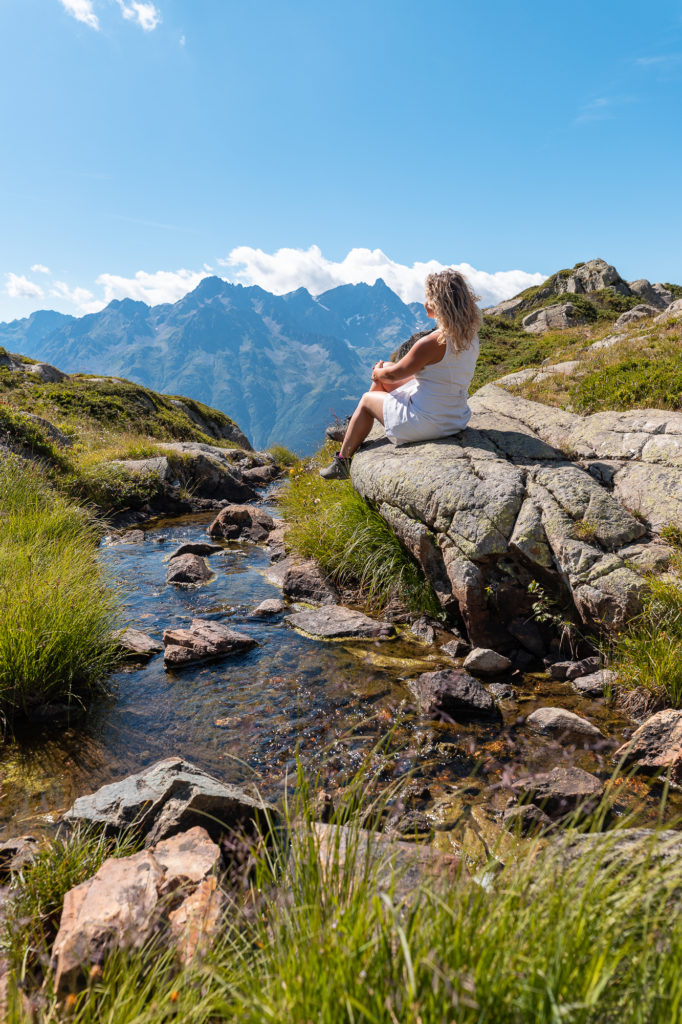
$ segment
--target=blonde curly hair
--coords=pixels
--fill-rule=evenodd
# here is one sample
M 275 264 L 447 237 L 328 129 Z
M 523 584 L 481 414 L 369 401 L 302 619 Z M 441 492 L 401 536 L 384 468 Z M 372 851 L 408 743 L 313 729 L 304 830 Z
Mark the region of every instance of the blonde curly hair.
M 447 268 L 439 272 L 430 274 L 426 277 L 425 292 L 426 301 L 435 313 L 440 335 L 440 340 L 451 345 L 455 351 L 461 351 L 470 347 L 479 329 L 483 317 L 476 304 L 478 297 L 472 291 L 463 275 L 452 268 Z

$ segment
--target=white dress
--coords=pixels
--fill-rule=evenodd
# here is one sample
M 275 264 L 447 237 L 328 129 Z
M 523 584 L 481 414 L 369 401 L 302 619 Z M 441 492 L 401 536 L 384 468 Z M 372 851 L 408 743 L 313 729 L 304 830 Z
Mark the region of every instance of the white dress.
M 457 352 L 448 343 L 444 357 L 437 363 L 426 366 L 409 381 L 387 394 L 383 407 L 385 431 L 389 440 L 397 445 L 447 436 L 466 427 L 471 415 L 467 398 L 479 351 L 479 340 L 477 335 L 468 349 Z

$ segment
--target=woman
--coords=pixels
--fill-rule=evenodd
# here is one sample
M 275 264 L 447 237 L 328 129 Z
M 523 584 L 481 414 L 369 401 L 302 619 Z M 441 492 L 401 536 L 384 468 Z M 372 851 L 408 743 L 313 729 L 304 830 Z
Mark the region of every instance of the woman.
M 373 366 L 371 390 L 363 395 L 351 419 L 341 448 L 330 465 L 319 472 L 326 479 L 343 479 L 349 476 L 352 456 L 371 431 L 375 419 L 383 424 L 389 441 L 397 445 L 447 436 L 466 427 L 471 414 L 467 402 L 468 390 L 474 371 L 479 349 L 477 332 L 481 322 L 481 314 L 476 304 L 476 299 L 463 276 L 451 268 L 427 276 L 425 293 L 427 317 L 437 320 L 437 329 L 416 342 L 407 354 L 395 363 L 381 361 Z

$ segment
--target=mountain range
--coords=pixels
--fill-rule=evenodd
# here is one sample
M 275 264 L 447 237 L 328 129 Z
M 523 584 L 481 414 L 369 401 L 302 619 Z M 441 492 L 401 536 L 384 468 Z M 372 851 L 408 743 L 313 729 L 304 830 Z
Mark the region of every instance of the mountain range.
M 374 285 L 344 284 L 314 298 L 304 287 L 279 297 L 259 287 L 228 283 L 217 277 L 208 277 L 178 302 L 152 306 L 131 299 L 113 300 L 100 312 L 77 317 L 43 309 L 15 322 L 0 324 L 0 346 L 58 366 L 66 372 L 120 376 L 162 392 L 187 395 L 225 412 L 238 423 L 258 448 L 279 442 L 307 454 L 319 443 L 324 427 L 334 415 L 348 414 L 368 385 L 371 363 L 386 357 L 397 344 L 427 324 L 422 304 L 406 304 L 380 278 Z

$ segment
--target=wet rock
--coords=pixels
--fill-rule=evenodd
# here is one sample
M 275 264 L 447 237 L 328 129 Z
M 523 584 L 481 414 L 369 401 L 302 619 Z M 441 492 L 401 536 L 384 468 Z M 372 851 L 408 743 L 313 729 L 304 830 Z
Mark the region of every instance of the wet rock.
M 245 652 L 256 646 L 256 641 L 250 637 L 236 631 L 221 623 L 211 620 L 193 619 L 189 629 L 172 629 L 164 631 L 163 642 L 165 646 L 164 657 L 165 665 L 176 668 L 207 660 L 211 660 L 231 654 Z
M 284 595 L 292 599 L 325 605 L 336 604 L 339 598 L 338 590 L 329 582 L 315 562 L 311 560 L 290 565 L 284 572 L 282 578 L 282 587 Z
M 604 695 L 605 688 L 611 686 L 615 683 L 617 676 L 613 670 L 603 669 L 590 674 L 578 677 L 573 680 L 573 688 L 583 696 L 592 697 L 600 697 Z
M 535 834 L 550 826 L 552 822 L 547 814 L 534 804 L 526 804 L 514 806 L 505 811 L 503 815 L 504 826 L 510 831 L 517 832 L 524 836 Z
M 267 617 L 279 614 L 285 610 L 285 604 L 280 598 L 271 598 L 263 601 L 254 609 L 252 614 L 259 617 Z
M 579 663 L 573 660 L 568 660 L 564 661 L 557 661 L 548 665 L 548 673 L 551 678 L 562 681 L 566 679 L 568 670 Z
M 273 518 L 262 509 L 252 505 L 231 504 L 224 507 L 208 528 L 209 535 L 227 540 L 238 540 L 256 542 L 261 542 L 267 540 L 269 533 L 276 527 Z
M 179 546 L 170 556 L 170 560 L 188 554 L 206 557 L 221 552 L 225 549 L 220 545 L 207 542 L 186 542 Z
M 464 660 L 463 667 L 472 673 L 486 676 L 499 674 L 510 670 L 512 666 L 511 660 L 491 649 L 479 648 L 474 648 Z
M 482 717 L 487 718 L 496 717 L 499 713 L 495 700 L 480 682 L 463 670 L 443 670 L 422 673 L 417 679 L 407 680 L 406 685 L 414 697 L 420 712 L 429 718 L 462 719 Z
M 437 629 L 437 623 L 435 623 L 427 616 L 421 616 L 410 625 L 410 631 L 414 636 L 428 644 L 434 643 L 435 638 L 435 626 Z
M 453 658 L 459 658 L 465 656 L 471 649 L 470 643 L 458 637 L 441 646 L 441 650 L 449 656 Z
M 70 823 L 84 822 L 105 828 L 107 832 L 114 833 L 133 827 L 145 837 L 147 846 L 198 825 L 202 825 L 215 841 L 224 833 L 253 833 L 256 824 L 264 821 L 266 815 L 274 821 L 276 812 L 268 805 L 255 800 L 236 786 L 225 784 L 177 756 L 159 762 L 142 772 L 102 787 L 93 794 L 78 798 L 63 818 Z
M 487 688 L 490 693 L 498 700 L 507 699 L 514 699 L 516 696 L 516 692 L 513 687 L 505 683 L 490 683 Z
M 625 765 L 634 765 L 639 770 L 647 774 L 662 774 L 670 772 L 671 781 L 678 785 L 682 784 L 682 711 L 674 710 L 662 710 L 651 716 L 635 731 L 630 740 L 617 750 L 614 757 Z
M 133 660 L 146 660 L 163 650 L 163 645 L 142 631 L 128 627 L 117 634 L 116 639 L 119 646 L 125 652 L 127 657 Z
M 527 652 L 538 658 L 542 657 L 545 647 L 540 631 L 534 621 L 524 618 L 519 617 L 510 621 L 507 627 L 509 632 Z
M 140 529 L 130 529 L 123 532 L 121 539 L 122 543 L 131 544 L 137 544 L 145 542 L 145 532 Z
M 200 934 L 217 926 L 219 915 L 214 907 L 195 898 L 188 907 L 185 902 L 203 881 L 208 881 L 218 866 L 221 851 L 202 827 L 195 827 L 129 857 L 107 859 L 92 878 L 70 890 L 65 896 L 59 930 L 53 946 L 52 957 L 57 992 L 84 983 L 87 970 L 94 964 L 100 965 L 112 949 L 138 949 L 167 923 L 168 909 L 174 905 L 172 930 L 179 939 L 189 942 L 198 929 Z M 198 939 L 185 954 L 193 952 L 198 944 Z M 191 935 L 186 934 L 189 922 L 193 925 Z M 215 893 L 215 885 L 207 889 Z
M 572 712 L 562 708 L 544 707 L 536 710 L 529 715 L 526 721 L 531 728 L 544 732 L 551 733 L 558 737 L 569 736 L 582 736 L 596 738 L 603 738 L 603 735 L 599 729 L 585 719 Z
M 516 784 L 517 793 L 521 802 L 532 802 L 552 818 L 556 819 L 579 809 L 587 813 L 596 807 L 604 792 L 603 784 L 597 777 L 577 767 L 558 767 L 549 772 L 536 775 Z
M 252 486 L 258 488 L 262 488 L 266 486 L 280 475 L 280 469 L 276 464 L 271 463 L 263 466 L 256 466 L 242 470 L 242 478 Z
M 195 585 L 208 581 L 214 575 L 203 558 L 195 554 L 184 554 L 173 558 L 169 561 L 166 578 L 168 583 L 180 585 Z
M 591 656 L 570 664 L 567 669 L 565 678 L 569 680 L 573 680 L 586 675 L 591 674 L 599 670 L 600 664 L 600 660 L 598 656 Z
M 326 605 L 319 608 L 304 610 L 287 616 L 286 621 L 292 626 L 318 638 L 325 639 L 387 639 L 394 635 L 395 629 L 392 624 L 373 619 L 361 612 L 338 605 Z
M 38 848 L 38 839 L 27 835 L 10 839 L 0 843 L 0 877 L 5 877 L 25 866 L 33 860 Z

